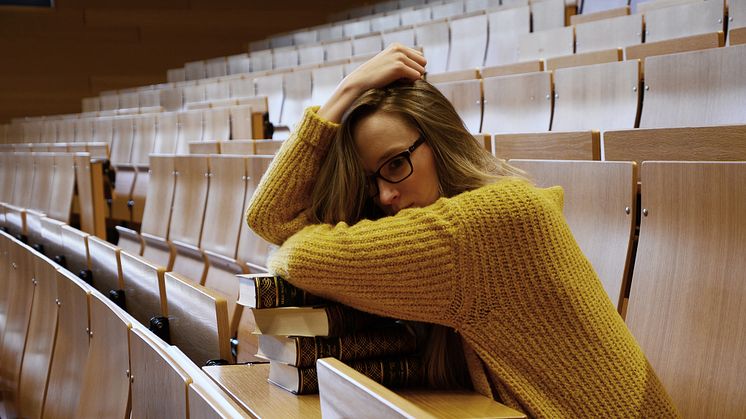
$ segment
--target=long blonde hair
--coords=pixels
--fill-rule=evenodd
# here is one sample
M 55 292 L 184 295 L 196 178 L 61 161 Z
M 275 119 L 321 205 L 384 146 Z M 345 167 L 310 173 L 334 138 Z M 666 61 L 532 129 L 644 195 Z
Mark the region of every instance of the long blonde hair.
M 382 212 L 367 196 L 364 189 L 366 180 L 365 173 L 354 142 L 353 133 L 358 122 L 375 112 L 390 112 L 399 114 L 421 133 L 433 151 L 441 196 L 449 197 L 493 183 L 505 176 L 522 176 L 522 172 L 510 166 L 502 160 L 496 158 L 483 148 L 468 131 L 450 102 L 435 87 L 424 81 L 419 80 L 414 82 L 398 82 L 382 88 L 368 90 L 355 101 L 343 116 L 340 128 L 321 167 L 312 195 L 312 213 L 318 223 L 335 224 L 342 221 L 351 225 L 364 218 L 374 219 L 384 216 Z M 461 341 L 451 328 L 432 324 L 423 357 L 428 385 L 440 388 L 468 387 L 469 383 Z

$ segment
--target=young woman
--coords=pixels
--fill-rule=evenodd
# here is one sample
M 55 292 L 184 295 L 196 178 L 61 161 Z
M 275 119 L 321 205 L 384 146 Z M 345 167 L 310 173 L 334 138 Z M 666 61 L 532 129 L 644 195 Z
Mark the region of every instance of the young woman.
M 283 146 L 262 180 L 246 213 L 250 228 L 269 241 L 282 245 L 269 261 L 270 269 L 307 291 L 371 313 L 450 327 L 461 337 L 472 385 L 477 390 L 533 417 L 676 417 L 674 407 L 647 360 L 606 295 L 597 276 L 575 242 L 562 216 L 562 189 L 536 189 L 518 173 L 480 148 L 446 98 L 421 79 L 427 62 L 420 52 L 394 44 L 347 76 L 324 107 L 308 109 L 291 138 Z M 431 362 L 430 381 L 443 384 L 458 382 L 458 365 Z

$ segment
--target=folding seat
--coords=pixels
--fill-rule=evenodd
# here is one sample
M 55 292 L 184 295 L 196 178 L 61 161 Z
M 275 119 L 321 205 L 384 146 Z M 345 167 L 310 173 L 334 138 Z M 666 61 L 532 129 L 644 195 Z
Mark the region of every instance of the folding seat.
M 101 110 L 101 103 L 99 97 L 92 97 L 88 98 L 82 98 L 82 112 L 95 112 Z
M 269 110 L 269 121 L 275 125 L 281 125 L 281 117 L 284 98 L 283 83 L 283 74 L 276 74 L 272 75 L 261 77 L 255 79 L 256 87 L 256 95 L 262 96 L 266 96 L 268 100 Z
M 8 246 L 8 272 L 3 282 L 8 281 L 4 288 L 8 291 L 4 326 L 0 348 L 0 389 L 7 393 L 2 399 L 12 401 L 18 406 L 18 386 L 21 373 L 21 368 L 30 318 L 35 287 L 32 282 L 34 277 L 34 250 L 20 242 L 10 239 Z
M 376 17 L 370 20 L 371 32 L 381 32 L 398 28 L 400 25 L 400 17 L 398 13 L 397 14 L 393 14 Z
M 28 208 L 44 213 L 48 211 L 50 203 L 50 194 L 51 196 L 54 180 L 54 154 L 50 153 L 32 153 L 32 159 L 34 170 L 33 182 L 30 189 L 24 192 L 30 194 L 30 198 Z
M 90 259 L 88 249 L 88 240 L 89 234 L 68 225 L 62 225 L 62 248 L 66 263 L 66 268 L 68 271 L 82 279 L 90 278 L 91 273 L 90 268 Z
M 110 148 L 112 145 L 112 140 L 114 132 L 114 118 L 110 117 L 100 117 L 95 119 L 94 126 L 94 136 L 93 140 L 96 142 L 101 142 L 106 143 Z
M 57 331 L 58 322 L 57 287 L 57 267 L 52 261 L 38 253 L 33 252 L 33 269 L 34 273 L 32 282 L 34 288 L 23 360 L 18 388 L 18 406 L 21 417 L 41 417 Z
M 435 83 L 434 86 L 438 88 L 445 97 L 449 99 L 460 116 L 469 131 L 473 133 L 477 133 L 481 132 L 482 115 L 482 80 L 467 80 L 465 81 L 459 81 L 440 83 Z
M 320 27 L 318 30 L 318 41 L 323 42 L 327 41 L 336 40 L 344 37 L 344 30 L 342 25 L 327 25 L 329 26 Z
M 663 8 L 645 12 L 645 37 L 646 43 L 700 34 L 724 31 L 724 6 L 722 2 L 716 2 L 705 1 Z
M 16 170 L 15 181 L 13 189 L 13 197 L 10 203 L 22 208 L 28 208 L 31 200 L 31 195 L 27 192 L 32 190 L 32 186 L 34 181 L 34 174 L 33 155 L 30 153 L 15 153 Z
M 79 403 L 74 417 L 85 418 L 107 417 L 114 418 L 129 418 L 129 410 L 131 370 L 129 360 L 129 331 L 132 327 L 134 321 L 115 305 L 97 293 L 92 293 L 90 301 L 90 344 L 82 382 Z
M 178 135 L 175 150 L 176 154 L 188 154 L 188 142 L 201 142 L 203 138 L 204 116 L 204 110 L 190 110 L 188 111 L 183 111 L 178 113 Z
M 141 257 L 130 254 L 122 249 L 120 256 L 122 275 L 122 284 L 123 298 L 120 294 L 119 298 L 124 304 L 117 304 L 124 309 L 138 322 L 148 328 L 163 333 L 162 338 L 168 339 L 168 327 L 163 323 L 163 319 L 167 318 L 167 310 L 163 279 L 165 269 Z
M 735 111 L 746 108 L 744 91 L 746 84 L 746 73 L 742 71 L 746 63 L 746 46 L 739 45 L 730 47 L 661 56 L 649 57 L 645 59 L 645 99 L 640 122 L 640 128 L 672 127 L 737 124 L 746 123 L 746 118 L 743 112 Z
M 496 8 L 500 6 L 500 0 L 466 0 L 464 6 L 465 12 L 470 13 L 480 11 L 487 11 L 485 10 Z
M 662 128 L 608 131 L 603 134 L 604 160 L 629 161 L 635 161 L 639 164 L 645 161 L 746 161 L 746 125 L 741 125 L 712 126 L 675 128 Z
M 520 37 L 518 45 L 518 61 L 526 61 L 536 59 L 546 59 L 561 56 L 570 55 L 574 53 L 574 27 L 563 27 L 550 30 L 528 34 Z
M 174 154 L 176 151 L 176 147 L 178 139 L 178 113 L 174 112 L 165 112 L 156 115 L 156 136 L 152 152 L 159 154 Z
M 42 122 L 42 126 L 41 137 L 40 139 L 42 143 L 53 143 L 57 141 L 57 126 L 56 121 L 52 120 L 46 120 Z
M 79 118 L 74 121 L 75 127 L 75 139 L 71 142 L 85 143 L 92 142 L 95 140 L 93 132 L 94 132 L 95 120 L 94 118 Z
M 414 47 L 415 45 L 415 32 L 413 26 L 383 32 L 381 36 L 383 41 L 384 48 L 396 42 L 400 43 L 405 46 Z
M 271 50 L 263 50 L 261 51 L 250 52 L 249 56 L 251 67 L 251 71 L 254 72 L 264 71 L 272 69 L 273 61 L 273 54 Z
M 186 73 L 184 68 L 178 68 L 176 69 L 171 69 L 167 70 L 167 80 L 169 83 L 182 82 L 187 80 Z
M 230 346 L 231 336 L 229 326 L 229 320 L 226 303 L 226 298 L 220 293 L 194 283 L 188 278 L 173 272 L 167 272 L 164 279 L 164 295 L 167 305 L 171 343 L 175 345 L 196 364 L 201 366 L 212 360 L 222 360 L 233 363 Z
M 290 47 L 278 48 L 273 51 L 273 69 L 286 69 L 293 68 L 297 67 L 299 63 L 298 50 L 293 46 L 288 46 Z
M 217 141 L 207 141 L 203 142 L 195 142 L 189 143 L 189 154 L 220 154 L 220 146 L 221 142 Z
M 352 42 L 349 40 L 343 40 L 339 41 L 324 43 L 325 59 L 326 62 L 333 61 L 348 59 L 352 56 Z
M 293 43 L 297 46 L 315 43 L 318 41 L 318 32 L 314 29 L 305 30 L 299 31 L 293 33 Z
M 130 200 L 131 190 L 135 180 L 136 171 L 132 170 L 131 159 L 133 144 L 135 137 L 135 116 L 120 116 L 115 118 L 114 123 L 114 132 L 111 151 L 110 162 L 116 172 L 115 182 L 111 191 L 110 212 L 111 218 L 119 220 L 131 221 L 131 213 L 128 204 Z
M 245 53 L 241 54 L 232 55 L 227 57 L 228 74 L 234 75 L 235 74 L 241 74 L 250 72 L 250 62 L 248 54 Z
M 746 327 L 741 301 L 746 293 L 745 283 L 740 272 L 744 271 L 744 236 L 746 228 L 742 215 L 746 209 L 742 191 L 746 176 L 746 165 L 742 162 L 643 162 L 641 170 L 641 216 L 638 245 L 626 319 L 627 324 L 682 417 L 704 416 L 716 411 L 719 417 L 739 417 L 746 407 L 746 400 L 736 396 L 743 389 L 741 372 L 746 366 L 742 354 L 746 339 L 739 331 Z
M 635 128 L 639 112 L 641 72 L 639 60 L 628 61 L 560 69 L 554 71 L 554 110 L 552 124 L 552 131 L 607 130 L 629 128 Z
M 298 48 L 299 60 L 299 64 L 302 66 L 320 64 L 324 62 L 325 54 L 323 45 L 319 44 L 307 44 Z
M 330 98 L 337 86 L 342 80 L 344 77 L 344 65 L 336 65 L 334 66 L 325 66 L 312 70 L 312 87 L 311 104 L 318 105 L 323 105 Z
M 207 266 L 205 258 L 200 249 L 200 244 L 203 228 L 206 204 L 210 183 L 210 160 L 208 156 L 192 155 L 175 156 L 174 163 L 174 169 L 176 173 L 176 184 L 173 196 L 173 208 L 179 209 L 172 212 L 168 237 L 161 237 L 169 247 L 173 248 L 174 256 L 172 263 L 162 265 L 170 271 L 175 271 L 193 279 L 197 283 L 203 284 Z
M 492 66 L 510 64 L 518 61 L 518 41 L 520 37 L 529 34 L 530 30 L 530 10 L 528 6 L 518 7 L 498 10 L 488 14 L 488 23 L 489 31 L 487 51 L 485 61 L 485 66 Z
M 49 199 L 48 207 L 44 211 L 48 217 L 58 220 L 69 224 L 77 181 L 75 157 L 74 153 L 55 153 L 53 161 L 54 173 Z M 82 186 L 77 184 L 79 192 Z M 82 209 L 82 202 L 80 206 Z
M 211 59 L 205 61 L 205 74 L 207 78 L 218 77 L 224 76 L 228 75 L 228 62 L 226 57 L 219 57 Z
M 728 2 L 728 45 L 737 45 L 746 43 L 746 17 L 746 4 L 741 0 L 732 0 Z
M 531 159 L 554 160 L 600 160 L 601 156 L 600 145 L 600 131 L 575 131 L 573 132 L 545 132 L 502 134 L 491 135 L 487 134 L 474 135 L 477 141 L 484 144 L 486 149 L 498 158 L 505 159 Z
M 259 105 L 255 103 L 251 105 L 238 105 L 230 108 L 230 126 L 231 130 L 230 139 L 246 139 L 255 137 L 258 131 L 261 133 L 263 129 L 262 124 L 263 120 L 263 116 L 267 113 L 268 101 L 266 97 L 258 98 L 262 103 Z M 257 135 L 260 137 L 264 135 Z
M 131 375 L 131 417 L 177 417 L 184 418 L 188 417 L 188 404 L 186 391 L 191 380 L 181 367 L 167 353 L 167 346 L 159 337 L 140 327 L 134 327 L 129 330 Z M 158 389 L 158 395 L 154 394 L 153 389 Z
M 64 269 L 56 270 L 56 279 L 57 296 L 56 300 L 58 316 L 57 331 L 44 404 L 43 418 L 58 419 L 73 417 L 77 408 L 89 345 L 89 303 L 91 292 L 90 288 L 80 280 Z
M 174 155 L 167 155 L 151 154 L 150 159 L 150 177 L 147 184 L 147 196 L 142 217 L 141 234 L 129 229 L 120 226 L 116 227 L 119 234 L 119 247 L 126 249 L 136 254 L 141 254 L 147 259 L 169 269 L 172 257 L 172 252 L 165 241 L 168 237 L 175 182 Z
M 357 37 L 352 40 L 352 45 L 353 55 L 359 56 L 362 55 L 376 54 L 383 50 L 382 38 L 380 34 L 372 34 L 372 35 Z
M 206 78 L 206 67 L 204 61 L 194 61 L 185 63 L 184 67 L 186 79 L 187 81 L 194 80 L 198 80 Z
M 551 125 L 552 111 L 552 72 L 538 72 L 533 73 L 496 77 L 490 77 L 483 79 L 484 96 L 484 112 L 482 128 L 483 132 L 494 134 L 501 133 L 522 133 L 548 131 Z
M 105 237 L 105 231 L 106 227 L 105 220 L 106 216 L 105 211 L 106 204 L 104 199 L 103 180 L 103 165 L 102 161 L 92 161 L 90 153 L 75 153 L 73 158 L 74 162 L 75 184 L 77 187 L 78 207 L 80 215 L 80 229 L 90 234 Z M 60 213 L 64 213 L 66 205 L 65 201 L 61 199 Z M 54 207 L 51 207 L 47 215 L 51 217 L 56 217 Z M 52 198 L 51 202 L 56 205 L 56 201 Z M 68 212 L 64 214 L 69 214 L 69 206 Z
M 576 240 L 598 275 L 611 301 L 621 313 L 625 290 L 628 285 L 628 276 L 631 272 L 632 242 L 635 226 L 637 183 L 637 165 L 632 162 L 556 161 L 538 160 L 510 160 L 511 164 L 527 172 L 531 178 L 538 186 L 545 187 L 559 185 L 564 188 L 564 203 L 563 212 Z
M 343 36 L 353 38 L 361 35 L 365 35 L 371 32 L 371 23 L 370 19 L 361 19 L 361 20 L 349 22 L 342 25 L 343 31 Z
M 284 78 L 284 83 L 285 97 L 280 120 L 282 124 L 288 127 L 292 130 L 297 122 L 301 119 L 305 108 L 311 105 L 312 91 L 312 73 L 308 70 L 285 73 Z
M 183 95 L 184 105 L 188 106 L 189 104 L 202 102 L 206 101 L 206 93 L 204 84 L 195 85 L 187 86 L 183 87 Z
M 464 13 L 464 0 L 457 0 L 455 1 L 451 1 L 443 4 L 437 5 L 432 5 L 432 19 L 435 20 L 446 18 L 449 18 L 460 15 Z
M 208 142 L 227 141 L 230 137 L 230 107 L 224 107 L 205 110 L 203 115 L 204 117 L 204 126 L 203 141 Z
M 103 111 L 111 110 L 115 110 L 119 109 L 119 97 L 115 90 L 108 92 L 102 92 L 100 96 L 100 101 L 101 105 L 100 110 Z
M 448 67 L 448 60 L 450 44 L 449 37 L 449 27 L 448 22 L 444 21 L 429 23 L 415 26 L 416 46 L 421 47 L 424 54 L 428 61 L 427 66 L 427 71 L 431 73 L 438 73 L 447 71 Z
M 448 71 L 452 71 L 459 70 L 482 67 L 484 63 L 487 44 L 487 15 L 483 14 L 462 18 L 454 19 L 449 22 L 451 38 L 450 55 L 448 62 Z
M 641 14 L 635 14 L 610 18 L 601 20 L 578 24 L 575 27 L 576 41 L 576 52 L 581 53 L 621 47 L 624 48 L 642 43 L 642 30 L 643 26 Z
M 242 140 L 234 140 L 221 144 L 221 153 L 224 155 L 232 155 L 247 156 L 255 154 L 255 143 L 259 140 Z
M 429 22 L 432 18 L 432 9 L 429 7 L 422 7 L 422 8 L 405 11 L 402 12 L 400 16 L 402 26 L 415 25 L 423 24 Z
M 565 0 L 542 0 L 540 1 L 531 3 L 532 24 L 533 32 L 539 32 L 564 27 L 565 25 Z

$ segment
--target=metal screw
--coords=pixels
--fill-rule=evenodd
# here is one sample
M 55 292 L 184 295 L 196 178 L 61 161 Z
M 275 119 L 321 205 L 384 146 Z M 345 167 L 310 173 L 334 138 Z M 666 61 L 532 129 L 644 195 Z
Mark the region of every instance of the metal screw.
M 643 209 L 642 212 L 642 213 L 644 216 L 648 216 L 648 211 L 647 209 Z
M 718 18 L 718 23 L 722 23 L 722 18 Z
M 634 86 L 632 90 L 634 91 L 632 92 L 637 92 L 638 89 L 637 86 Z
M 130 371 L 128 368 L 125 372 L 125 376 L 129 378 L 130 377 L 131 377 Z
M 552 98 L 551 97 L 548 93 L 546 96 L 547 101 L 548 100 Z
M 32 278 L 32 284 L 35 286 L 39 285 L 38 284 L 37 280 L 34 278 Z
M 645 85 L 645 91 L 649 91 L 650 87 L 649 89 L 649 85 Z
M 61 306 L 61 301 L 59 299 L 55 299 L 55 301 L 56 305 Z
M 557 99 L 558 99 L 559 96 L 558 93 L 555 93 L 554 98 Z
M 733 18 L 731 15 L 729 18 L 729 22 L 733 22 Z
M 13 263 L 12 261 L 11 266 L 13 269 L 17 269 L 18 267 L 16 263 L 14 261 Z
M 647 29 L 645 32 L 646 35 L 649 35 L 649 31 Z
M 624 210 L 627 215 L 628 215 L 632 212 L 631 211 L 630 207 L 625 207 L 625 210 Z

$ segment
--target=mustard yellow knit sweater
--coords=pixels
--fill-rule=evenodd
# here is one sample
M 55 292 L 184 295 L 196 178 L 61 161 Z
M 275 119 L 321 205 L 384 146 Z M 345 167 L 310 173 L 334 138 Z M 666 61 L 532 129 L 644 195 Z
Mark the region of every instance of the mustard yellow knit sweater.
M 593 269 L 577 245 L 562 216 L 562 192 L 560 188 L 540 189 L 520 180 L 505 180 L 450 198 L 442 198 L 428 207 L 404 210 L 394 216 L 374 221 L 364 220 L 354 225 L 312 225 L 308 213 L 311 187 L 338 125 L 322 120 L 311 107 L 291 138 L 285 143 L 262 180 L 246 213 L 250 228 L 270 242 L 282 245 L 269 261 L 269 268 L 302 289 L 365 311 L 403 319 L 435 323 L 455 328 L 476 360 L 468 364 L 477 390 L 490 395 L 490 387 L 478 381 L 489 379 L 502 402 L 533 417 L 569 418 L 646 417 L 676 417 L 676 411 L 643 353 L 611 303 Z

